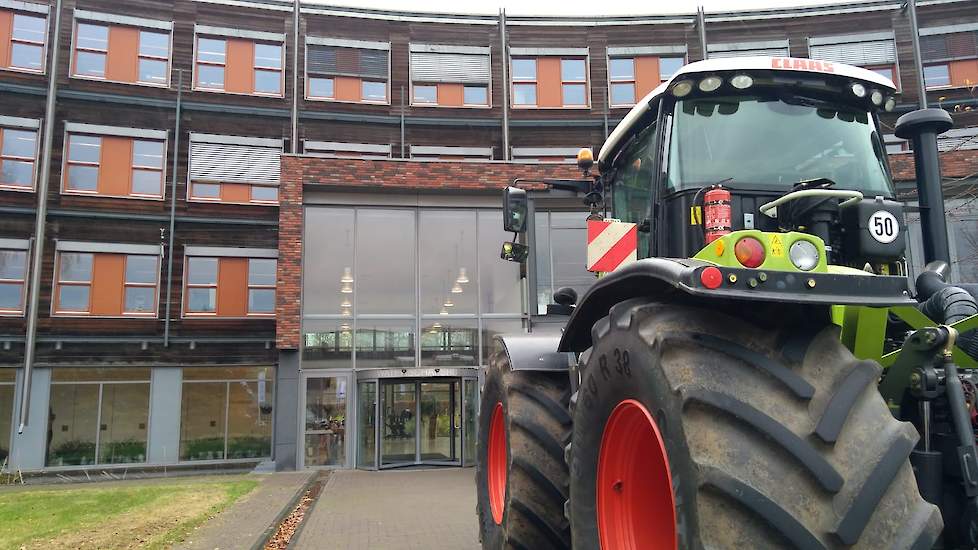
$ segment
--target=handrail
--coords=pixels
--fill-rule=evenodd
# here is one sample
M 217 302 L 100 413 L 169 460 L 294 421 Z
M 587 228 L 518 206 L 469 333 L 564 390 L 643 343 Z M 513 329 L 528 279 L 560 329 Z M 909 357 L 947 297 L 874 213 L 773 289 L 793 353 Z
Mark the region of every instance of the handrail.
M 841 198 L 848 199 L 839 204 L 840 208 L 845 208 L 854 204 L 862 200 L 863 196 L 862 192 L 847 190 L 813 189 L 805 189 L 792 192 L 785 195 L 765 204 L 760 207 L 760 212 L 769 217 L 776 217 L 769 212 L 775 209 L 779 206 L 788 202 L 799 199 L 812 196 L 830 198 Z

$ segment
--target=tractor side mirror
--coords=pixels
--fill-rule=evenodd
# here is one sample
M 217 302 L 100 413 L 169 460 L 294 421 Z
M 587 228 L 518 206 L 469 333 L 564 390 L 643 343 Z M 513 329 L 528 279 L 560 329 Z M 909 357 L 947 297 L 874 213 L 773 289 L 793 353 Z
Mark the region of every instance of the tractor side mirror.
M 524 189 L 509 186 L 504 189 L 503 200 L 503 206 L 504 228 L 505 232 L 520 233 L 525 231 L 526 227 L 528 212 L 528 203 L 527 194 Z
M 501 259 L 508 261 L 520 263 L 525 262 L 529 253 L 529 247 L 515 242 L 508 241 L 503 243 L 500 255 Z

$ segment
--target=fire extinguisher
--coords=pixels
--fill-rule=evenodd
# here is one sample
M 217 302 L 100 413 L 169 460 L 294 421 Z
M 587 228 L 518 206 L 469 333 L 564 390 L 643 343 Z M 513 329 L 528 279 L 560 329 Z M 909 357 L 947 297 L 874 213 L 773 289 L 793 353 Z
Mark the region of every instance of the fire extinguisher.
M 718 184 L 704 194 L 704 216 L 705 242 L 708 244 L 732 231 L 731 192 Z

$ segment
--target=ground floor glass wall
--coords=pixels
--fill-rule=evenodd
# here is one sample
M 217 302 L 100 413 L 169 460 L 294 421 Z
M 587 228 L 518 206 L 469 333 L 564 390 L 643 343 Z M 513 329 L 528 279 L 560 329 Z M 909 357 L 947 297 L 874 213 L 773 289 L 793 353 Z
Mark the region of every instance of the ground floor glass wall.
M 0 463 L 2 463 L 9 457 L 12 432 L 14 400 L 16 385 L 15 387 L 17 369 L 11 368 L 0 368 Z

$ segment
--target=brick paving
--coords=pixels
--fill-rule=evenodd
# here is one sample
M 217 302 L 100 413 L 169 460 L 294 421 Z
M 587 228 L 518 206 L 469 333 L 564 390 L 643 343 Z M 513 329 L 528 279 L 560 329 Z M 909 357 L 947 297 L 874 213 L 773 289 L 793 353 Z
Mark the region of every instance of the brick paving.
M 476 496 L 473 467 L 429 470 L 399 470 L 375 472 L 347 470 L 333 472 L 322 494 L 303 524 L 295 547 L 300 550 L 471 550 L 479 549 L 476 509 Z

